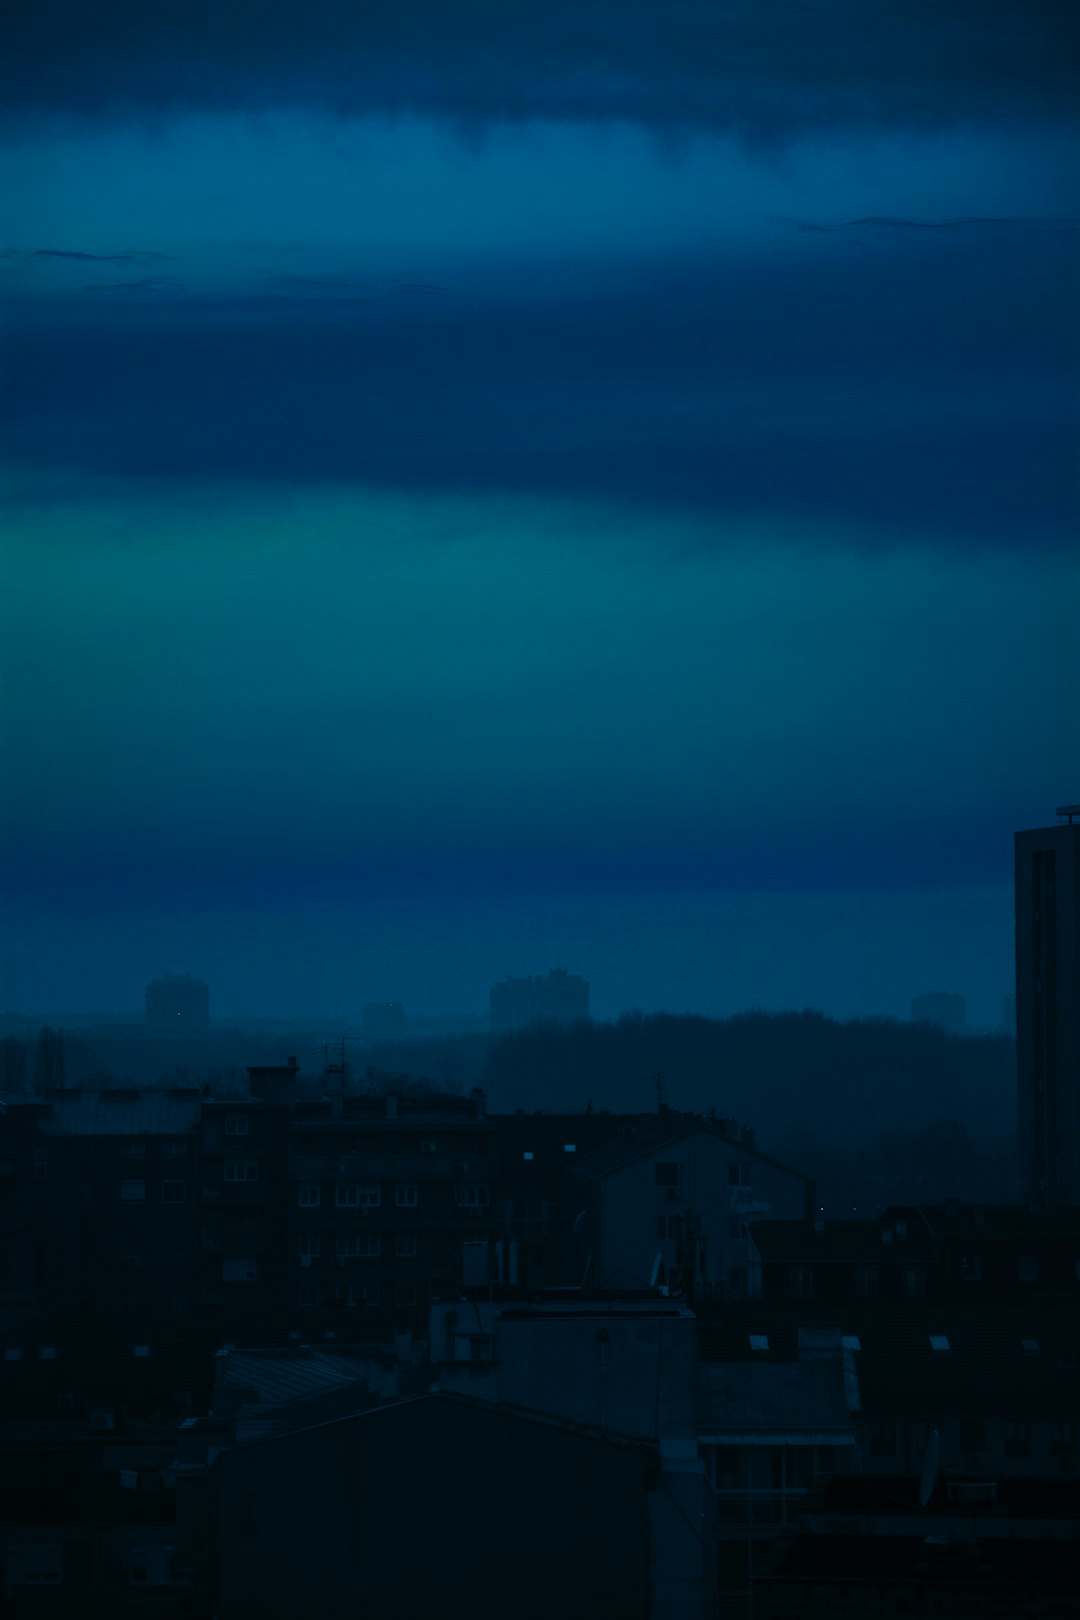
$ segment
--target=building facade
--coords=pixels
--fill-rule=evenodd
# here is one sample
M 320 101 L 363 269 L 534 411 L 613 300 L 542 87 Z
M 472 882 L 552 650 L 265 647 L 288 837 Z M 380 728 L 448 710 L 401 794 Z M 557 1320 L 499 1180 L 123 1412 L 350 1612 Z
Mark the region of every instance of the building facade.
M 1058 811 L 1069 819 L 1058 825 L 1015 834 L 1016 1016 L 1019 1145 L 1022 1173 L 1029 1198 L 1046 1203 L 1080 1205 L 1080 823 L 1080 805 Z
M 549 1023 L 567 1026 L 589 1021 L 589 986 L 587 981 L 562 969 L 553 969 L 544 977 L 510 978 L 493 985 L 490 994 L 490 1026 L 494 1033 L 508 1033 L 538 1024 Z

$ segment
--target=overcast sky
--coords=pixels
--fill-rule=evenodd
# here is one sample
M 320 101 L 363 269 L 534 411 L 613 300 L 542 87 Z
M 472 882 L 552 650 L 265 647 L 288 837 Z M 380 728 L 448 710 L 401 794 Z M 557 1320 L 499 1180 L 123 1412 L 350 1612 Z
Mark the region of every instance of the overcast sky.
M 966 988 L 987 1012 L 1009 985 L 1011 832 L 1080 797 L 1078 9 L 1069 3 L 564 0 L 367 5 L 15 0 L 0 81 L 0 283 L 4 294 L 3 870 L 10 912 L 0 1010 L 137 1006 L 145 979 L 169 967 L 212 974 L 218 1011 L 318 1011 L 395 993 L 423 1012 L 482 1009 L 491 976 L 568 965 L 594 980 L 597 1008 L 817 1004 L 839 1012 L 902 1011 L 909 989 Z M 762 942 L 752 972 L 738 950 L 739 931 Z

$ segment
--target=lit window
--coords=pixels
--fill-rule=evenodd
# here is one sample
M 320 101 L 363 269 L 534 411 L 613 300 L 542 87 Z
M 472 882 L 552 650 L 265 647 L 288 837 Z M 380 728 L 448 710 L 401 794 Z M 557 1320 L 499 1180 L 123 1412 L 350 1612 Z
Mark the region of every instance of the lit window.
M 946 1335 L 934 1334 L 929 1335 L 931 1349 L 936 1352 L 948 1352 L 951 1348 L 949 1339 Z
M 145 1182 L 141 1180 L 122 1180 L 121 1187 L 121 1195 L 122 1201 L 143 1201 L 145 1197 Z
M 523 1159 L 526 1161 L 533 1161 L 535 1157 L 534 1152 L 530 1151 L 523 1151 Z
M 749 1334 L 749 1343 L 751 1350 L 758 1352 L 767 1352 L 769 1349 L 769 1340 L 767 1335 L 759 1334 Z
M 148 1358 L 151 1353 L 149 1344 L 136 1344 L 132 1347 L 135 1358 Z
M 564 1144 L 564 1153 L 576 1153 L 576 1144 L 571 1143 L 569 1144 Z

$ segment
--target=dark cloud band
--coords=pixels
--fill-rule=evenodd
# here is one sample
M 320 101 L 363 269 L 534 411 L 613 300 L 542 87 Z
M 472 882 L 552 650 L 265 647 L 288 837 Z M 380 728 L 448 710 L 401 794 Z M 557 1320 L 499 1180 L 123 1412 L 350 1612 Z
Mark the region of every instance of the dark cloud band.
M 338 0 L 169 0 L 150 6 L 139 0 L 18 0 L 8 11 L 2 97 L 9 112 L 58 109 L 89 114 L 251 106 L 315 105 L 353 114 L 420 111 L 478 127 L 493 119 L 628 119 L 659 127 L 730 129 L 766 139 L 820 126 L 928 127 L 1074 115 L 1080 9 L 1067 0 L 944 0 L 926 6 L 898 0 L 687 0 L 664 6 L 652 0 L 462 0 L 402 0 L 383 6 Z

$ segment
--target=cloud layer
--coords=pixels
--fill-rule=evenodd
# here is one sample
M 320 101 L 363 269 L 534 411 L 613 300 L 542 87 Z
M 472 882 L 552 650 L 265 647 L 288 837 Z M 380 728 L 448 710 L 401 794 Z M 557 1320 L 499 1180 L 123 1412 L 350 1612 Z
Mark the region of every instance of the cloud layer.
M 771 140 L 822 128 L 882 126 L 915 128 L 1074 116 L 1079 19 L 1068 0 L 943 0 L 931 7 L 906 0 L 770 0 L 681 0 L 663 7 L 650 0 L 523 0 L 510 6 L 490 0 L 400 0 L 392 6 L 357 5 L 351 0 L 314 0 L 300 9 L 288 0 L 166 0 L 149 7 L 140 0 L 15 0 L 8 13 L 3 95 L 8 111 L 63 110 L 100 116 L 204 108 L 306 105 L 366 116 L 386 111 L 430 113 L 476 129 L 493 120 L 630 120 L 665 129 L 710 128 Z

